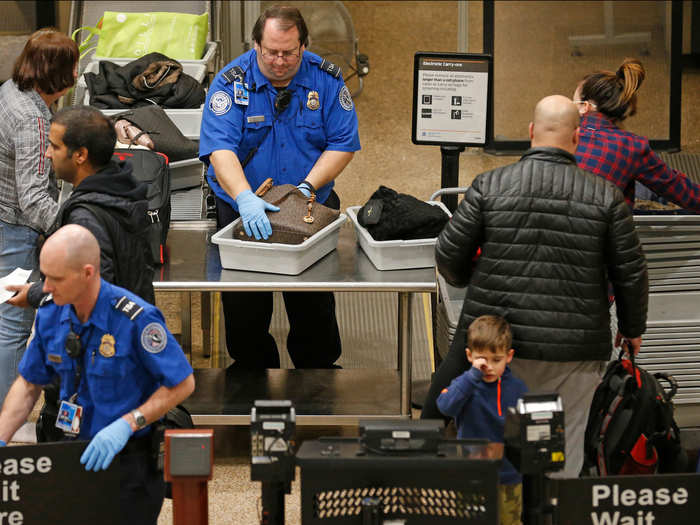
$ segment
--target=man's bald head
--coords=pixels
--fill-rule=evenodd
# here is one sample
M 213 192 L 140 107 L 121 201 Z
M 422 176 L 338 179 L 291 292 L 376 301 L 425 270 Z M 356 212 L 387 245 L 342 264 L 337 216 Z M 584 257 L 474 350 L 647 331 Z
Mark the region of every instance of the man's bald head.
M 559 95 L 552 95 L 541 99 L 535 107 L 534 118 L 530 125 L 531 147 L 541 147 L 546 146 L 557 147 L 575 154 L 578 138 L 579 113 L 572 101 L 567 97 Z
M 50 258 L 73 270 L 79 270 L 88 264 L 99 270 L 100 260 L 100 250 L 98 242 L 92 233 L 84 227 L 74 224 L 70 224 L 60 228 L 46 240 L 41 253 L 42 258 Z

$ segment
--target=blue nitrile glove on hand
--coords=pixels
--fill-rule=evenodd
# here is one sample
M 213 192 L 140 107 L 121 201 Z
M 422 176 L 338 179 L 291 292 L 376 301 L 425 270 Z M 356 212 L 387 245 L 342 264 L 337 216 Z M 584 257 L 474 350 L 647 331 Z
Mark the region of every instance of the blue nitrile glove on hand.
M 309 188 L 305 185 L 304 184 L 300 184 L 296 186 L 305 196 L 306 198 L 310 198 L 311 194 L 311 192 Z
M 0 441 L 0 447 L 4 447 L 8 444 L 5 441 L 1 440 Z
M 111 463 L 115 455 L 121 451 L 124 447 L 133 433 L 130 424 L 123 418 L 121 417 L 112 423 L 98 432 L 93 438 L 83 453 L 80 459 L 81 464 L 85 464 L 85 470 L 90 471 L 106 470 Z
M 235 199 L 238 206 L 238 210 L 242 220 L 245 232 L 249 237 L 253 236 L 257 239 L 267 239 L 272 233 L 272 227 L 264 211 L 279 211 L 279 207 L 268 203 L 256 195 L 250 190 L 244 190 Z

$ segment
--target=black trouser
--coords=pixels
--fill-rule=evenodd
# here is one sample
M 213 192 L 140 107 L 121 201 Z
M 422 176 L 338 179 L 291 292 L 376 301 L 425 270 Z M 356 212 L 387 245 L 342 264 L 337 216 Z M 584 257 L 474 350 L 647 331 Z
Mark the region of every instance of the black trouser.
M 332 292 L 283 292 L 284 299 L 290 330 L 287 339 L 287 349 L 296 368 L 331 368 L 341 353 L 341 342 L 335 312 L 335 300 Z M 225 320 L 227 349 L 237 366 L 259 369 L 280 367 L 280 359 L 276 343 L 269 331 L 273 308 L 272 292 L 224 292 L 221 294 Z M 217 197 L 217 223 L 219 230 L 240 216 L 227 202 Z M 332 191 L 324 205 L 339 210 L 340 202 L 336 193 Z
M 157 525 L 158 518 L 165 495 L 165 484 L 162 473 L 155 468 L 154 460 L 151 454 L 151 435 L 136 439 L 132 438 L 119 454 L 120 470 L 120 508 L 122 525 Z
M 471 367 L 466 355 L 467 329 L 467 324 L 464 319 L 460 314 L 460 319 L 457 326 L 453 340 L 447 355 L 434 374 L 431 381 L 430 387 L 423 404 L 421 415 L 421 419 L 447 419 L 438 409 L 436 403 L 437 398 L 444 388 L 448 387 L 452 380 L 463 373 Z

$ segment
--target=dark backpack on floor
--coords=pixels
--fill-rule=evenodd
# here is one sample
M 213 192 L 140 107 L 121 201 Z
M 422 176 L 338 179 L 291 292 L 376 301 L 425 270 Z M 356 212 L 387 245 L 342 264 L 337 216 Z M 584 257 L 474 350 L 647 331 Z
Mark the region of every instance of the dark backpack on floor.
M 612 475 L 634 475 L 684 471 L 687 459 L 681 446 L 679 430 L 673 418 L 673 406 L 672 399 L 677 390 L 677 383 L 672 376 L 661 373 L 649 373 L 634 363 L 634 359 L 621 358 L 610 363 L 603 378 L 594 395 L 585 433 L 583 475 L 603 476 Z M 671 388 L 668 392 L 661 386 L 660 380 L 667 381 Z
M 170 191 L 170 174 L 168 164 L 168 158 L 163 154 L 144 149 L 116 149 L 113 156 L 113 160 L 130 162 L 132 166 L 132 175 L 137 181 L 145 183 L 148 187 L 147 196 L 149 212 L 148 213 L 151 223 L 149 234 L 149 243 L 154 264 L 158 265 L 164 263 L 166 259 L 166 252 L 165 248 L 171 215 Z

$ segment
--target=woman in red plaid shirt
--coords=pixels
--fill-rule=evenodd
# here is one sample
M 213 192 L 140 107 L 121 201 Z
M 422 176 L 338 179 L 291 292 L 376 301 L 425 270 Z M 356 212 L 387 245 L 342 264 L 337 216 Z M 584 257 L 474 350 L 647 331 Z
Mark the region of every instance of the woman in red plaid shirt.
M 618 186 L 623 192 L 627 203 L 632 207 L 635 199 L 635 181 L 639 182 L 657 194 L 684 208 L 700 212 L 700 185 L 694 183 L 684 174 L 669 167 L 651 150 L 648 139 L 620 128 L 622 121 L 636 113 L 637 93 L 645 77 L 645 70 L 639 60 L 626 58 L 616 72 L 602 71 L 587 75 L 575 90 L 574 99 L 581 115 L 580 130 L 580 139 L 576 154 L 579 167 L 606 178 Z

